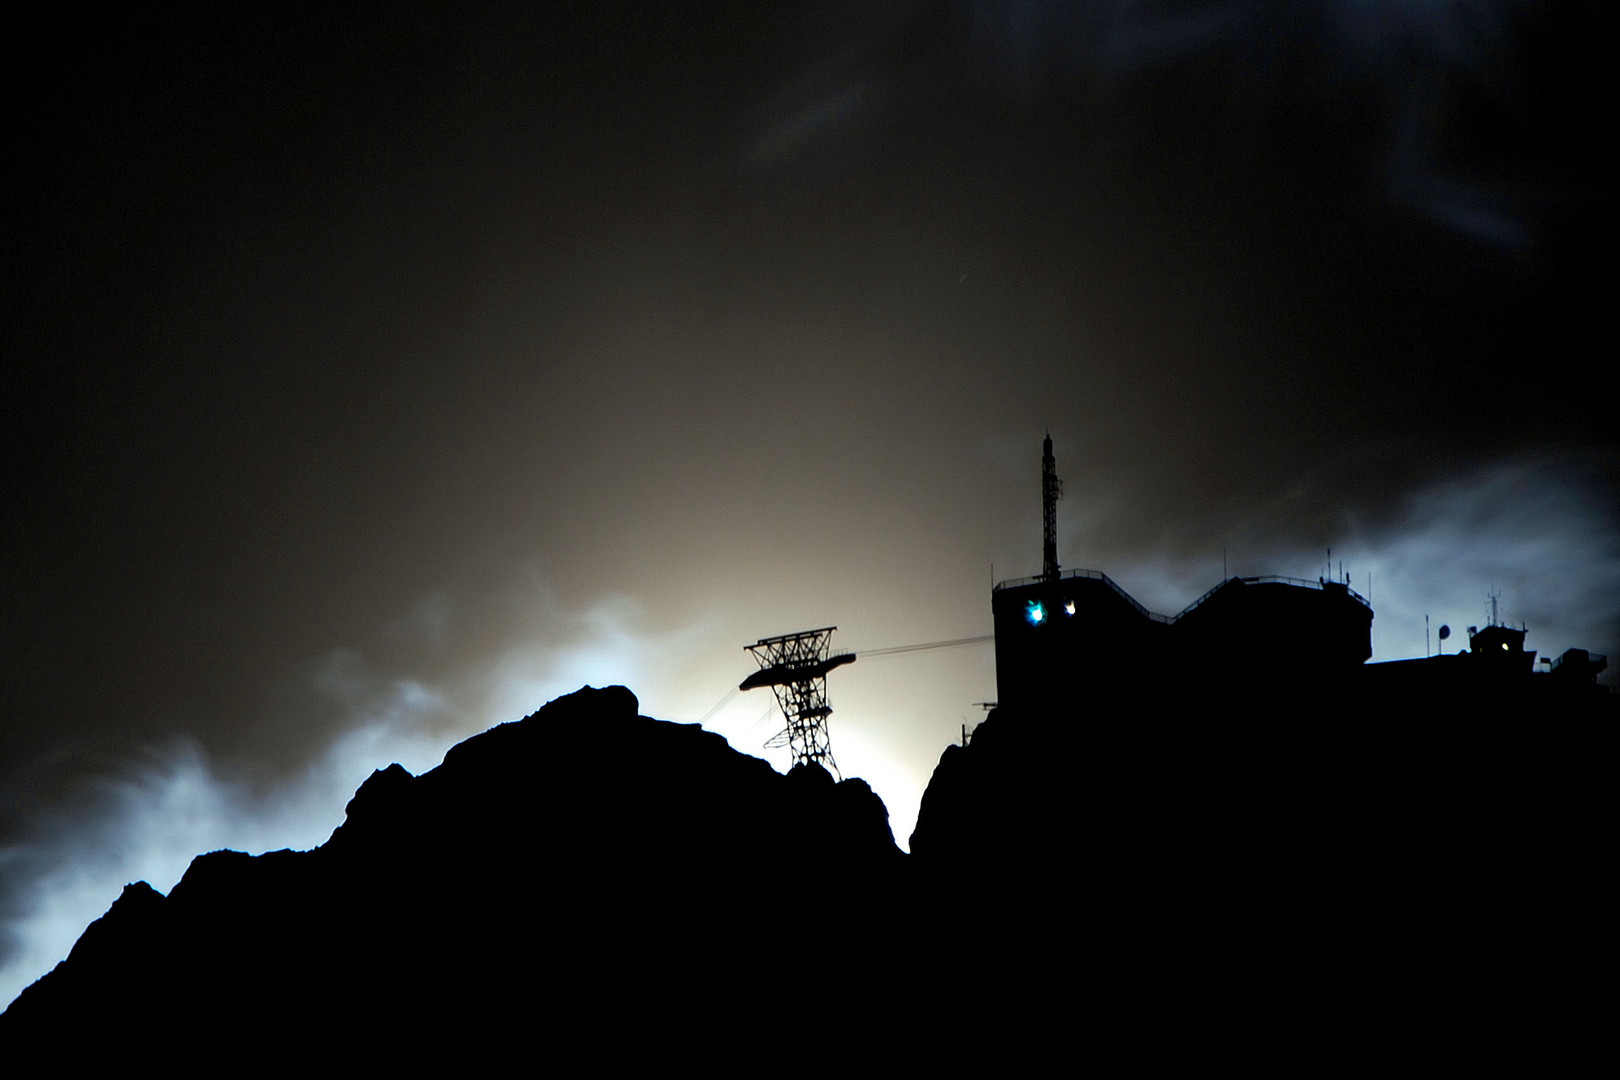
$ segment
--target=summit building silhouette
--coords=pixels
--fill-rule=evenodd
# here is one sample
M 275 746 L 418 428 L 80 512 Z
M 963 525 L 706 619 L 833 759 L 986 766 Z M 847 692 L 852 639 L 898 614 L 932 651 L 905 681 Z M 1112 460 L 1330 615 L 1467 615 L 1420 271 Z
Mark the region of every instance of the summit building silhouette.
M 1418 659 L 1370 663 L 1373 606 L 1344 580 L 1267 576 L 1228 576 L 1173 616 L 1150 611 L 1103 571 L 1060 568 L 1057 557 L 1056 504 L 1062 493 L 1049 434 L 1042 456 L 1043 568 L 1041 574 L 998 582 L 992 592 L 998 704 L 1021 710 L 1066 711 L 1114 694 L 1129 694 L 1136 708 L 1152 713 L 1175 709 L 1219 708 L 1216 696 L 1225 695 L 1239 722 L 1254 721 L 1257 711 L 1283 719 L 1291 711 L 1304 723 L 1360 708 L 1367 715 L 1425 707 L 1436 711 L 1430 722 L 1444 723 L 1447 710 L 1525 708 L 1599 712 L 1613 702 L 1596 680 L 1607 658 L 1575 647 L 1537 667 L 1535 653 L 1524 648 L 1525 631 L 1498 623 L 1469 629 L 1468 650 Z

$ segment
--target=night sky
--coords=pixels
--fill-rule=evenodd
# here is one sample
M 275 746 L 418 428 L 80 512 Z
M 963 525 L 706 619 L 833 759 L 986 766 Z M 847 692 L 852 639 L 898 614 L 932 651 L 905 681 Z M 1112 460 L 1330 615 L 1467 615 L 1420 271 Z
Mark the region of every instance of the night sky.
M 587 683 L 630 685 L 648 716 L 705 724 L 751 755 L 782 725 L 765 690 L 733 696 L 757 637 L 835 624 L 839 645 L 867 649 L 989 634 L 991 581 L 1040 570 L 1039 444 L 1049 429 L 1067 492 L 1059 508 L 1061 562 L 1106 571 L 1152 609 L 1174 614 L 1229 572 L 1321 577 L 1329 550 L 1373 603 L 1375 660 L 1424 654 L 1424 614 L 1457 630 L 1489 620 L 1488 592 L 1543 656 L 1577 645 L 1620 657 L 1620 442 L 1613 343 L 1615 178 L 1598 162 L 1611 138 L 1616 17 L 1607 4 L 1387 2 L 655 3 L 68 4 L 11 17 L 0 340 L 6 407 L 4 717 L 0 730 L 0 1004 L 51 967 L 130 880 L 167 890 L 199 851 L 315 846 L 373 767 L 431 768 L 451 744 Z M 996 693 L 991 648 L 984 645 L 867 658 L 831 677 L 833 753 L 884 797 L 903 845 L 936 758 Z

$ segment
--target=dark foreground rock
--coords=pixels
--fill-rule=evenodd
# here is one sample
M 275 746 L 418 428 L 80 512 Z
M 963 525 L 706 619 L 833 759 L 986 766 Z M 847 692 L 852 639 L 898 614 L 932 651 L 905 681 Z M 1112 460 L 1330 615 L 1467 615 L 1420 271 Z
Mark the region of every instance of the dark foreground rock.
M 1541 1070 L 1579 1061 L 1605 1000 L 1587 987 L 1607 961 L 1614 726 L 1581 716 L 1506 714 L 1434 722 L 1330 695 L 1270 700 L 1186 694 L 1175 707 L 1093 699 L 995 711 L 966 746 L 947 748 L 925 795 L 908 857 L 895 848 L 883 804 L 861 780 L 837 782 L 817 767 L 780 775 L 707 731 L 643 718 L 628 689 L 583 690 L 461 744 L 420 778 L 392 765 L 365 781 L 331 839 L 315 851 L 202 855 L 166 898 L 136 883 L 83 936 L 68 959 L 0 1016 L 0 1043 L 16 1061 L 120 1063 L 159 1045 L 186 1059 L 298 1063 L 337 1056 L 374 1066 L 506 1068 L 513 1059 L 641 1069 L 679 1063 L 749 1072 L 795 1065 L 1030 1074 L 1084 1065 L 1135 1072 L 1219 1063 L 1278 1072 L 1477 1060 Z
M 1610 958 L 1615 740 L 1614 702 L 1558 701 L 1531 711 L 1503 697 L 1491 709 L 1457 710 L 1455 696 L 1440 703 L 1326 688 L 1284 695 L 1272 681 L 1233 694 L 1205 693 L 1165 679 L 1149 697 L 1099 685 L 1097 695 L 994 710 L 965 745 L 946 749 L 923 797 L 909 857 L 933 894 L 976 895 L 1001 948 L 1023 948 L 1080 985 L 1072 1000 L 1112 1053 L 1134 1046 L 1141 1063 L 1186 1058 L 1274 1065 L 1284 1072 L 1342 1062 L 1384 1068 L 1396 1062 L 1481 1062 L 1528 1071 L 1577 1066 L 1604 1028 L 1590 974 Z M 984 936 L 971 932 L 955 951 L 966 956 Z M 980 951 L 978 976 L 998 962 Z M 1010 985 L 1023 985 L 1027 971 L 1008 971 Z
M 273 1055 L 327 1049 L 375 1054 L 453 1056 L 533 1042 L 536 1053 L 587 1052 L 604 1060 L 633 1060 L 673 1053 L 685 1043 L 743 1055 L 786 1036 L 799 1000 L 857 1010 L 867 998 L 875 1017 L 884 950 L 875 946 L 905 860 L 888 829 L 886 808 L 862 780 L 838 782 L 814 766 L 783 776 L 709 732 L 641 717 L 630 690 L 583 690 L 454 747 L 439 767 L 417 778 L 396 765 L 372 774 L 350 802 L 345 823 L 318 850 L 250 855 L 226 851 L 200 856 L 167 897 L 136 883 L 85 933 L 66 962 L 24 992 L 0 1020 L 0 1043 L 75 1057 L 175 1038 L 198 1047 L 223 1042 Z

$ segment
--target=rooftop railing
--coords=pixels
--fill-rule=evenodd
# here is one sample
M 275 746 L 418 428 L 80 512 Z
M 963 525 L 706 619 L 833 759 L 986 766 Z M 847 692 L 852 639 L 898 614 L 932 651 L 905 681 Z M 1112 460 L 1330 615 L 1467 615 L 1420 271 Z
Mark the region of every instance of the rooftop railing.
M 1595 671 L 1604 670 L 1607 666 L 1607 658 L 1605 654 L 1593 653 L 1586 650 L 1571 649 L 1555 658 L 1551 658 L 1549 669 L 1556 671 L 1567 661 L 1579 665 L 1586 666 Z
M 1083 578 L 1101 581 L 1145 617 L 1158 623 L 1171 624 L 1190 613 L 1231 582 L 1238 581 L 1247 584 L 1277 583 L 1319 590 L 1325 589 L 1329 584 L 1344 588 L 1347 595 L 1371 610 L 1370 602 L 1354 590 L 1340 583 L 1272 575 L 1227 578 L 1207 591 L 1174 616 L 1165 616 L 1150 611 L 1127 592 L 1116 582 L 1101 571 L 1076 568 L 1062 572 L 1057 580 Z M 999 582 L 993 587 L 993 591 L 1021 587 L 1046 581 L 1042 574 Z
M 1063 572 L 1058 576 L 1058 580 L 1085 578 L 1100 581 L 1111 589 L 1141 614 L 1152 621 L 1169 624 L 1173 619 L 1150 611 L 1127 592 L 1116 582 L 1101 571 L 1075 568 Z M 1024 586 L 1045 581 L 1044 575 L 1037 575 L 1000 582 L 994 586 L 993 591 Z

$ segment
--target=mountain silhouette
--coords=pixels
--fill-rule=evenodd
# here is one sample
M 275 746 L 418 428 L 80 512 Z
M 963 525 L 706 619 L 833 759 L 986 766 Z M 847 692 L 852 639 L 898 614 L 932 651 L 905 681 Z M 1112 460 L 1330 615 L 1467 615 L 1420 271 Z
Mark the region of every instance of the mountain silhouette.
M 1304 700 L 1289 721 L 1247 718 L 1222 700 L 1195 712 L 1151 710 L 1124 695 L 996 708 L 964 745 L 946 748 L 925 794 L 908 857 L 893 843 L 883 802 L 858 778 L 839 782 L 815 765 L 780 774 L 699 727 L 647 719 L 627 688 L 584 689 L 460 744 L 421 777 L 392 764 L 363 783 L 329 841 L 309 852 L 202 854 L 167 896 L 132 883 L 57 968 L 26 990 L 0 1019 L 0 1040 L 17 1060 L 123 1062 L 157 1038 L 202 1055 L 292 1064 L 321 1052 L 404 1066 L 496 1065 L 515 1052 L 595 1067 L 688 1061 L 750 1070 L 790 1063 L 1039 1070 L 1080 1049 L 1100 1063 L 1242 1059 L 1264 1063 L 1385 1061 L 1396 1045 L 1461 1046 L 1491 1030 L 1493 1054 L 1531 1064 L 1574 1054 L 1551 1034 L 1597 1009 L 1575 980 L 1594 944 L 1605 880 L 1607 727 L 1514 715 L 1420 728 L 1385 714 L 1346 720 L 1341 695 L 1324 694 L 1320 718 Z
M 803 983 L 801 948 L 825 956 L 872 914 L 853 915 L 848 896 L 864 882 L 887 890 L 904 859 L 890 833 L 885 805 L 861 779 L 837 783 L 817 766 L 782 775 L 701 728 L 643 718 L 629 689 L 580 690 L 453 747 L 438 768 L 414 777 L 397 764 L 376 772 L 355 792 L 343 824 L 317 850 L 256 855 L 222 851 L 198 857 L 166 898 L 143 883 L 132 884 L 56 969 L 24 991 L 0 1020 L 0 1042 L 47 1052 L 81 1050 L 87 1026 L 105 1046 L 126 1047 L 168 1030 L 192 1039 L 304 1045 L 313 1031 L 336 1048 L 449 1052 L 470 1032 L 493 1030 L 502 1041 L 547 1035 L 559 1045 L 615 1045 L 629 1017 L 641 1036 L 678 1040 L 720 1024 L 727 1037 L 757 1042 L 785 1003 L 781 983 Z M 646 1051 L 634 1041 L 614 1052 Z M 820 940 L 805 940 L 810 919 Z

